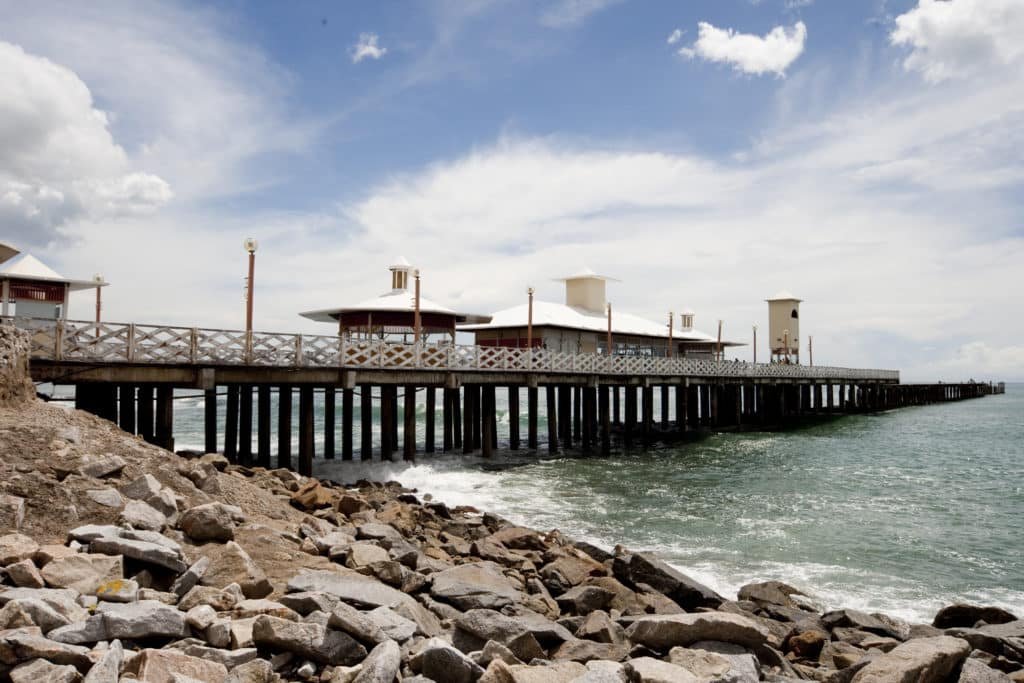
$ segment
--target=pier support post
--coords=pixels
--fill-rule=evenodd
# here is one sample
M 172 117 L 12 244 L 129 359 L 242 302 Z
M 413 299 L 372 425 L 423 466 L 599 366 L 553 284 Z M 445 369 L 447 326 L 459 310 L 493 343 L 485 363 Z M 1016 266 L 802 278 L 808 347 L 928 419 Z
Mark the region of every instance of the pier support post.
M 388 385 L 381 385 L 380 390 L 381 394 L 380 405 L 380 427 L 381 461 L 392 461 L 393 445 L 393 424 L 396 418 L 393 412 L 394 405 L 391 399 L 391 391 L 392 387 Z
M 641 399 L 642 421 L 641 429 L 643 446 L 648 447 L 653 443 L 653 387 L 644 385 L 641 389 Z
M 314 417 L 314 410 L 313 387 L 308 385 L 302 385 L 299 391 L 300 412 L 299 453 L 298 471 L 300 475 L 311 476 L 314 456 L 315 422 Z
M 557 453 L 559 448 L 558 435 L 558 423 L 556 401 L 556 388 L 553 384 L 545 386 L 546 394 L 546 418 L 548 434 L 548 449 L 550 453 Z
M 227 389 L 226 406 L 225 441 L 224 454 L 227 460 L 232 463 L 238 463 L 238 437 L 239 415 L 239 385 L 228 385 Z
M 721 414 L 719 409 L 720 405 L 720 396 L 722 392 L 722 385 L 717 383 L 712 385 L 707 385 L 709 396 L 709 424 L 718 427 L 721 423 Z
M 687 425 L 693 429 L 699 429 L 699 415 L 700 401 L 699 386 L 696 384 L 691 384 L 686 387 L 687 401 L 686 399 Z
M 509 438 L 509 448 L 514 451 L 520 449 L 520 429 L 519 406 L 519 386 L 508 386 L 508 393 Z
M 458 389 L 453 389 L 452 410 L 453 450 L 457 450 L 462 448 L 463 441 L 462 434 L 462 405 L 460 399 L 460 393 Z
M 473 452 L 474 432 L 473 426 L 475 421 L 473 413 L 473 389 L 475 388 L 470 385 L 463 385 L 463 409 L 462 413 L 463 423 L 463 454 L 469 454 Z
M 399 447 L 398 435 L 399 431 L 398 424 L 398 385 L 388 385 L 388 394 L 391 407 L 391 419 L 390 424 L 391 428 L 390 443 L 390 455 L 394 454 L 398 451 Z
M 560 428 L 560 434 L 565 448 L 572 448 L 572 442 L 571 395 L 571 388 L 567 385 L 559 385 L 558 392 L 559 411 L 558 420 Z
M 577 444 L 581 442 L 582 438 L 582 387 L 576 384 L 573 388 L 573 439 Z
M 156 439 L 158 446 L 173 452 L 174 448 L 173 425 L 173 387 L 168 385 L 160 385 L 157 389 Z
M 324 436 L 323 459 L 334 459 L 336 455 L 335 449 L 336 427 L 336 391 L 334 386 L 327 386 L 324 390 Z
M 204 450 L 208 453 L 217 453 L 218 432 L 217 413 L 217 391 L 215 387 L 204 391 Z
M 743 389 L 743 385 L 731 385 L 731 392 L 733 397 L 734 411 L 734 424 L 738 427 L 742 426 L 743 422 L 743 404 L 742 399 Z
M 252 438 L 253 416 L 253 388 L 250 384 L 240 385 L 239 441 L 238 458 L 239 464 L 247 467 L 252 465 Z
M 278 423 L 277 427 L 278 449 L 277 468 L 292 469 L 292 428 L 293 394 L 291 385 L 279 385 L 278 390 Z
M 632 444 L 634 435 L 636 429 L 637 407 L 636 402 L 637 388 L 627 384 L 624 388 L 624 409 L 623 440 L 627 446 Z
M 592 430 L 593 418 L 591 413 L 590 394 L 591 390 L 588 386 L 579 388 L 581 395 L 581 437 L 580 441 L 582 450 L 586 453 L 591 452 L 593 445 L 593 435 Z
M 139 435 L 143 437 L 146 442 L 153 443 L 155 438 L 154 405 L 154 390 L 152 385 L 140 385 L 138 389 L 137 410 L 137 426 Z
M 361 427 L 360 454 L 361 460 L 372 460 L 373 454 L 373 410 L 372 385 L 368 384 L 364 384 L 360 386 L 360 413 Z
M 403 411 L 403 459 L 407 461 L 415 460 L 416 446 L 416 389 L 413 385 L 405 385 L 403 395 L 404 400 Z
M 425 389 L 425 434 L 424 453 L 435 453 L 436 406 L 436 388 L 428 385 Z
M 135 389 L 134 385 L 128 384 L 122 384 L 118 386 L 118 424 L 121 430 L 134 435 L 136 431 L 136 412 Z
M 442 416 L 443 420 L 442 429 L 442 449 L 445 453 L 452 451 L 454 443 L 453 434 L 454 417 L 453 402 L 457 399 L 453 398 L 455 390 L 447 387 L 442 390 Z
M 609 391 L 614 389 L 613 387 L 603 386 L 599 386 L 597 390 L 598 394 L 598 414 L 601 448 L 600 448 L 602 455 L 609 455 L 611 447 L 611 427 L 609 405 Z
M 495 433 L 495 387 L 492 385 L 485 385 L 481 387 L 481 446 L 482 456 L 488 458 L 493 456 Z
M 271 391 L 269 385 L 258 385 L 257 390 L 257 464 L 262 467 L 269 468 L 271 459 Z
M 682 384 L 675 385 L 675 403 L 674 407 L 675 419 L 675 432 L 680 435 L 685 431 L 686 413 L 686 387 Z
M 353 412 L 354 390 L 350 388 L 346 388 L 342 390 L 342 459 L 348 461 L 353 460 Z
M 620 403 L 620 392 L 618 386 L 612 385 L 610 389 L 612 397 L 612 408 L 613 412 L 612 417 L 612 422 L 617 425 L 621 424 Z
M 483 418 L 482 409 L 482 387 L 479 385 L 471 385 L 473 412 L 472 439 L 473 451 L 480 451 L 482 448 L 482 422 Z
M 665 384 L 660 386 L 660 401 L 661 427 L 663 431 L 667 433 L 669 431 L 670 399 L 670 390 L 669 385 Z
M 527 388 L 527 401 L 528 423 L 527 445 L 530 450 L 538 450 L 538 390 L 536 386 L 531 386 Z

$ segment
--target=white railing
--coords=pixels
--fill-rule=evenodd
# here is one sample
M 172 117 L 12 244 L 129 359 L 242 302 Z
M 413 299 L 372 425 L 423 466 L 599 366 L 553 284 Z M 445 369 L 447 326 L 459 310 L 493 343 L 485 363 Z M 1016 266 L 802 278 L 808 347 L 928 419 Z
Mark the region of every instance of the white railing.
M 30 331 L 32 359 L 104 363 L 231 365 L 274 367 L 320 367 L 366 369 L 407 369 L 532 372 L 607 375 L 869 380 L 899 382 L 899 371 L 777 364 L 759 364 L 691 358 L 638 357 L 556 352 L 545 349 L 390 343 L 382 341 L 356 341 L 328 335 L 303 335 L 133 324 L 43 320 L 27 318 L 3 318 L 3 322 Z

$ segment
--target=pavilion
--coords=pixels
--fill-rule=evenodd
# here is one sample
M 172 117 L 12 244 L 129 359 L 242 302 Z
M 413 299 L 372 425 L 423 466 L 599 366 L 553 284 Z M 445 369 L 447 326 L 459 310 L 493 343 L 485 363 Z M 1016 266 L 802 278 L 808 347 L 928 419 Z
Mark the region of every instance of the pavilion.
M 85 290 L 97 290 L 108 285 L 99 275 L 87 281 L 65 278 L 30 253 L 24 253 L 9 245 L 0 243 L 0 299 L 2 303 L 2 315 L 26 318 L 66 319 L 70 292 Z
M 537 300 L 532 302 L 532 346 L 561 352 L 606 354 L 610 316 L 612 354 L 657 357 L 671 354 L 675 356 L 713 358 L 721 348 L 743 345 L 736 342 L 723 340 L 693 328 L 694 312 L 686 308 L 681 316 L 681 326 L 670 333 L 668 324 L 654 322 L 629 313 L 609 309 L 606 296 L 606 283 L 617 280 L 586 270 L 557 280 L 565 283 L 565 304 Z M 460 325 L 459 330 L 475 333 L 476 345 L 526 348 L 528 344 L 531 304 L 527 303 L 495 312 L 490 323 Z
M 375 339 L 406 343 L 414 341 L 418 326 L 421 341 L 427 341 L 433 336 L 449 337 L 454 345 L 457 325 L 468 323 L 486 323 L 490 321 L 490 316 L 458 312 L 419 295 L 419 271 L 415 269 L 402 257 L 397 262 L 389 267 L 391 278 L 391 289 L 376 297 L 351 305 L 300 313 L 303 317 L 320 322 L 332 322 L 338 325 L 338 335 L 357 340 L 368 340 Z M 416 320 L 417 310 L 419 315 L 419 325 Z

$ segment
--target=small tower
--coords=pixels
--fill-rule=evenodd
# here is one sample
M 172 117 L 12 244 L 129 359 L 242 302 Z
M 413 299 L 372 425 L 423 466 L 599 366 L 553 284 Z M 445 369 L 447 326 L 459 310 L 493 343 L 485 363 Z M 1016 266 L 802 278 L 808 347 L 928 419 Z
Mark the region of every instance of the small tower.
M 772 362 L 799 364 L 800 343 L 799 312 L 800 300 L 787 291 L 782 291 L 766 300 L 769 305 L 769 340 Z
M 395 291 L 407 290 L 409 283 L 409 275 L 413 268 L 404 257 L 399 257 L 394 265 L 388 266 L 392 276 L 392 290 Z
M 587 267 L 580 272 L 557 280 L 565 282 L 565 302 L 567 306 L 579 308 L 589 312 L 601 314 L 605 312 L 607 303 L 606 292 L 606 281 L 618 281 L 613 278 L 598 275 Z
M 686 306 L 681 313 L 681 332 L 683 333 L 692 332 L 694 324 L 695 312 Z

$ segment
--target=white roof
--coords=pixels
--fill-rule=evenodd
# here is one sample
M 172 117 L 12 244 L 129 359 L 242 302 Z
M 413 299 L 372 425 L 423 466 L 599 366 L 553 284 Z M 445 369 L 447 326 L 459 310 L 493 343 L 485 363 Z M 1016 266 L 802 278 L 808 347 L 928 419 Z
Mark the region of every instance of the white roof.
M 574 274 L 558 278 L 554 278 L 554 281 L 566 281 L 580 279 L 594 279 L 606 281 L 619 282 L 616 278 L 600 275 L 596 273 L 590 268 L 584 267 L 583 269 Z
M 17 279 L 69 284 L 71 291 L 92 288 L 98 286 L 105 286 L 109 283 L 103 282 L 98 283 L 91 280 L 72 280 L 64 277 L 29 253 L 21 253 L 0 264 L 0 279 Z
M 21 251 L 12 245 L 2 242 L 0 242 L 0 263 L 6 261 L 19 253 Z
M 680 313 L 681 316 L 694 316 L 697 314 L 691 308 L 687 307 L 685 307 Z
M 411 265 L 404 256 L 399 256 L 396 261 L 393 265 L 389 266 L 389 269 L 406 269 L 411 268 Z
M 409 289 L 394 289 L 379 296 L 358 303 L 354 305 L 334 308 L 303 312 L 299 314 L 309 319 L 322 322 L 336 322 L 341 313 L 382 311 L 383 312 L 415 312 L 415 296 Z M 420 296 L 420 312 L 453 315 L 468 322 L 486 322 L 490 316 L 468 313 L 461 313 Z
M 582 308 L 542 301 L 533 301 L 533 327 L 546 326 L 598 332 L 607 332 L 607 319 L 605 314 L 592 312 Z M 666 323 L 657 323 L 628 313 L 616 312 L 613 308 L 612 319 L 612 334 L 668 338 L 668 328 Z M 502 328 L 526 328 L 529 311 L 529 304 L 523 304 L 494 313 L 489 324 L 479 324 L 459 325 L 459 330 L 472 331 Z M 698 330 L 690 330 L 683 333 L 676 331 L 673 335 L 673 339 L 694 341 L 715 342 L 717 338 Z M 737 343 L 723 341 L 723 345 L 733 346 Z
M 795 301 L 802 301 L 787 290 L 783 290 L 778 292 L 773 296 L 765 300 L 768 301 L 786 301 L 790 300 Z

